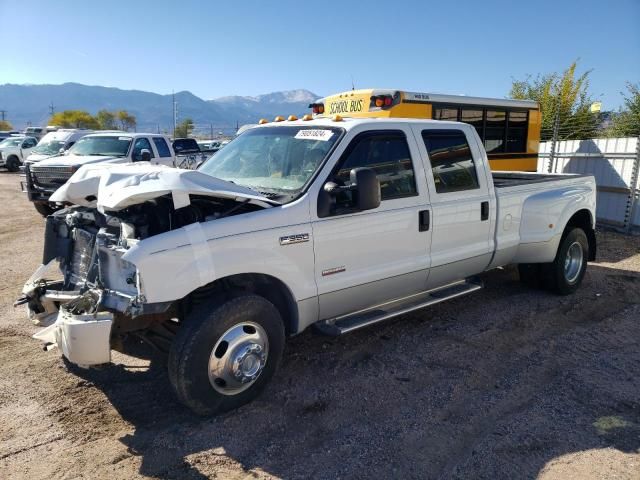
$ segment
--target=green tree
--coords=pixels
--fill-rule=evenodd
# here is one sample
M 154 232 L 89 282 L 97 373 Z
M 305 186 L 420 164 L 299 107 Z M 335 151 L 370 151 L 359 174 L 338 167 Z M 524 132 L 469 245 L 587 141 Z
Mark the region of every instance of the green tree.
M 98 120 L 86 111 L 78 110 L 66 110 L 64 111 L 55 113 L 49 120 L 49 124 L 65 128 L 75 128 L 98 129 L 100 128 Z
M 125 110 L 120 110 L 116 114 L 122 130 L 128 131 L 131 129 L 135 129 L 137 124 L 136 118 L 134 115 L 130 114 Z
M 187 138 L 193 130 L 194 126 L 193 120 L 191 118 L 187 118 L 176 126 L 175 133 L 175 138 Z
M 13 130 L 13 127 L 11 123 L 5 120 L 0 120 L 0 130 Z
M 599 115 L 591 112 L 592 99 L 588 91 L 590 70 L 576 76 L 577 60 L 561 73 L 550 73 L 534 77 L 528 76 L 523 80 L 513 80 L 509 97 L 516 99 L 522 99 L 533 100 L 539 103 L 542 116 L 541 136 L 543 140 L 551 138 L 553 132 L 554 122 L 557 113 L 559 120 L 559 139 L 593 138 L 597 133 L 599 121 Z
M 631 136 L 636 136 L 640 135 L 640 84 L 633 84 L 627 81 L 627 93 L 621 92 L 624 98 L 625 108 L 621 110 L 612 117 L 612 125 L 608 132 L 612 136 L 620 137 Z
M 105 130 L 114 130 L 118 128 L 116 121 L 116 114 L 105 109 L 101 109 L 103 110 L 98 111 L 95 117 L 99 125 L 99 128 Z

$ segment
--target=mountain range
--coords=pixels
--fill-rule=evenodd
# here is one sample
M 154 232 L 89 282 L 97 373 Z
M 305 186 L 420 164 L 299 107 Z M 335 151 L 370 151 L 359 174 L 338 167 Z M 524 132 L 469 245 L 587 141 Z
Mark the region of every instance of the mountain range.
M 320 96 L 303 89 L 275 92 L 257 96 L 230 96 L 209 100 L 202 99 L 188 91 L 182 91 L 166 95 L 137 90 L 125 90 L 109 87 L 84 85 L 76 83 L 66 83 L 59 85 L 26 85 L 8 84 L 0 85 L 0 110 L 4 110 L 6 118 L 17 129 L 22 129 L 29 124 L 36 126 L 47 125 L 52 104 L 54 111 L 71 110 L 85 110 L 92 114 L 102 109 L 113 110 L 126 110 L 137 117 L 137 131 L 171 131 L 173 124 L 173 97 L 177 103 L 177 112 L 178 122 L 186 118 L 193 120 L 197 130 L 205 132 L 212 130 L 228 133 L 234 132 L 237 124 L 256 123 L 261 117 L 272 118 L 276 115 L 303 114 L 309 112 L 308 105 Z

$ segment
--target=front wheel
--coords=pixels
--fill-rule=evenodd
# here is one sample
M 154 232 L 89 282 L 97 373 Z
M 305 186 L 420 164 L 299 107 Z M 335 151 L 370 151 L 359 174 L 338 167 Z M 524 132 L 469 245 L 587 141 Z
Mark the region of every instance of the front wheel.
M 285 337 L 283 321 L 274 305 L 262 297 L 255 295 L 243 295 L 225 301 L 216 307 L 207 302 L 197 305 L 187 317 L 180 328 L 172 345 L 169 357 L 169 378 L 179 400 L 198 415 L 212 415 L 236 408 L 251 401 L 261 392 L 275 372 L 282 356 Z
M 36 202 L 34 204 L 36 211 L 44 217 L 46 217 L 50 215 L 57 210 L 51 207 L 48 203 L 44 203 Z
M 21 164 L 19 160 L 16 156 L 10 156 L 6 161 L 6 167 L 9 172 L 15 172 L 19 171 L 20 164 Z
M 585 232 L 580 228 L 574 228 L 562 239 L 555 258 L 552 263 L 544 265 L 545 275 L 549 289 L 561 295 L 566 295 L 575 292 L 581 283 L 586 272 L 589 249 L 589 243 Z

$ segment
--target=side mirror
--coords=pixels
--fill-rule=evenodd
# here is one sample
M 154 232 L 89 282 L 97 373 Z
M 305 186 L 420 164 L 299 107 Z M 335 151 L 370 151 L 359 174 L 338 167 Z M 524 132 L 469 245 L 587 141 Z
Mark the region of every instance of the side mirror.
M 151 152 L 147 149 L 142 149 L 140 152 L 140 157 L 139 155 L 140 160 L 139 161 L 149 162 L 151 159 Z
M 60 155 L 64 154 L 65 150 L 65 148 L 60 148 L 58 152 Z
M 368 210 L 377 208 L 381 202 L 381 191 L 380 184 L 375 171 L 370 168 L 355 168 L 350 171 L 350 178 L 351 182 L 354 187 L 353 196 L 356 207 L 360 210 Z
M 330 181 L 325 183 L 319 194 L 317 207 L 318 217 L 322 218 L 330 216 L 336 202 L 336 196 L 341 192 L 351 192 L 352 197 L 355 208 L 360 211 L 374 209 L 380 205 L 381 199 L 381 195 L 380 184 L 375 171 L 370 168 L 361 167 L 350 170 L 350 185 L 342 186 Z

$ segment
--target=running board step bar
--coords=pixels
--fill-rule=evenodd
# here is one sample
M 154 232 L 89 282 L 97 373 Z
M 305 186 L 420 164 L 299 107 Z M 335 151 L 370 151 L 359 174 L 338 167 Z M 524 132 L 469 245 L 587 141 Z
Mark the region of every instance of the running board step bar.
M 336 336 L 378 323 L 394 317 L 412 312 L 419 309 L 474 292 L 482 288 L 482 281 L 474 277 L 469 279 L 451 284 L 432 290 L 416 294 L 402 299 L 396 300 L 344 316 L 318 322 L 314 326 L 322 333 L 327 335 Z

